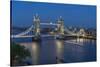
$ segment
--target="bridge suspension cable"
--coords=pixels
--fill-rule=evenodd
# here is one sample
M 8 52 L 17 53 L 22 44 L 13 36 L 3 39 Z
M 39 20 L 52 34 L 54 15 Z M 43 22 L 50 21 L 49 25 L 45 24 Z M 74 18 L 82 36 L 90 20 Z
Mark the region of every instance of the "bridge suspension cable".
M 32 32 L 33 24 L 32 26 L 28 28 L 28 29 L 23 32 L 20 33 L 16 35 L 12 35 L 12 37 L 19 37 L 24 35 L 30 32 L 31 30 Z
M 70 31 L 66 28 L 65 27 L 65 31 L 67 31 L 67 33 L 72 35 L 76 35 L 78 34 Z

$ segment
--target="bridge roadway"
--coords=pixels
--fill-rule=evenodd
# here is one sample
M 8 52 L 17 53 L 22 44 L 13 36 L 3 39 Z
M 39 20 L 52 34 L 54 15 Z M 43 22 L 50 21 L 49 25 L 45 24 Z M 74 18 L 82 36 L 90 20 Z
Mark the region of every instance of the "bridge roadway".
M 34 35 L 28 35 L 18 36 L 14 35 L 16 36 L 12 35 L 11 38 L 27 38 L 34 37 Z M 56 37 L 60 35 L 51 35 L 47 34 L 48 35 L 41 35 L 41 37 L 48 37 L 52 36 L 54 37 L 57 36 Z M 64 35 L 67 36 L 72 36 L 72 35 Z M 73 37 L 74 36 L 76 35 L 73 35 Z

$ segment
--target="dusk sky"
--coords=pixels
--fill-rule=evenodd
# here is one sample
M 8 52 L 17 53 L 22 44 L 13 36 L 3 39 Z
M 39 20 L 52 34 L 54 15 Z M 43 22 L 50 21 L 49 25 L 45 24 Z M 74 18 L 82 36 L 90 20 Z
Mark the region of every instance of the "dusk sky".
M 45 21 L 49 20 L 53 22 L 54 24 L 56 21 L 59 17 L 60 16 L 62 16 L 64 20 L 64 24 L 67 26 L 75 26 L 84 27 L 88 28 L 91 27 L 95 28 L 96 26 L 96 6 L 79 5 L 65 4 L 55 4 L 49 3 L 33 2 L 17 1 L 12 1 L 12 14 L 11 19 L 12 17 L 12 22 L 13 26 L 18 26 L 22 27 L 31 26 L 33 23 L 33 17 L 37 12 L 38 14 L 39 15 L 42 22 Z

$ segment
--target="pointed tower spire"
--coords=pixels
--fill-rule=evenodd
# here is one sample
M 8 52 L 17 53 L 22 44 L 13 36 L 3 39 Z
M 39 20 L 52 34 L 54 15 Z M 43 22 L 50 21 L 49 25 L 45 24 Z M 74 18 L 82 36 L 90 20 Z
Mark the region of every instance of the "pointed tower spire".
M 37 17 L 35 18 L 39 18 L 39 16 L 37 12 L 35 16 Z

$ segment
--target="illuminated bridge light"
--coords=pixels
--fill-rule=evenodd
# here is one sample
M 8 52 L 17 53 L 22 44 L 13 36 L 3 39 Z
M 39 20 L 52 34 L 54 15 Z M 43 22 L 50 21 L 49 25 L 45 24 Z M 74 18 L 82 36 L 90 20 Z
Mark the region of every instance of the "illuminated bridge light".
M 51 21 L 50 24 L 53 24 Z

